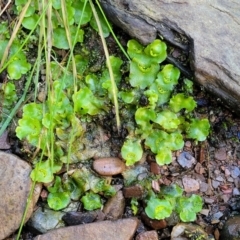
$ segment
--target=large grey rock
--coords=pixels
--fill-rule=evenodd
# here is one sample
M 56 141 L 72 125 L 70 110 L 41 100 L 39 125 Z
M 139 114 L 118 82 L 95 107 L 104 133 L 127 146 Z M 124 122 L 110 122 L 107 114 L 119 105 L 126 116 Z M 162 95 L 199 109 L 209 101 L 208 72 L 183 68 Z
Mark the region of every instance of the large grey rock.
M 109 17 L 114 23 L 122 28 L 133 37 L 146 44 L 154 40 L 159 34 L 171 43 L 185 51 L 189 50 L 191 66 L 194 71 L 195 79 L 207 89 L 222 99 L 234 111 L 240 113 L 239 103 L 240 101 L 240 58 L 239 54 L 240 46 L 240 2 L 237 0 L 223 0 L 219 1 L 215 0 L 208 1 L 204 0 L 198 0 L 194 1 L 190 0 L 133 0 L 129 1 L 125 0 L 100 0 L 105 11 Z
M 240 231 L 239 233 L 240 225 L 240 216 L 238 215 L 236 216 L 230 217 L 226 222 L 220 234 L 220 239 L 223 240 L 228 239 L 226 240 L 231 240 L 240 239 Z
M 36 230 L 41 233 L 45 233 L 50 230 L 61 227 L 65 226 L 64 222 L 63 222 L 62 218 L 65 213 L 61 211 L 54 211 L 50 209 L 44 208 L 46 209 L 42 209 L 40 206 L 32 215 L 27 224 L 29 226 L 33 229 Z
M 131 240 L 135 232 L 138 225 L 138 220 L 135 218 L 131 219 L 121 219 L 117 221 L 105 221 L 87 224 L 67 227 L 61 228 L 54 230 L 50 231 L 45 234 L 36 236 L 34 239 L 37 240 L 66 240 L 64 239 L 71 240 L 80 240 L 78 239 L 85 240 Z
M 19 228 L 26 206 L 28 197 L 32 186 L 32 182 L 30 178 L 31 167 L 28 163 L 13 155 L 5 153 L 0 151 L 0 191 L 1 195 L 0 206 L 0 239 L 4 239 L 12 233 Z M 26 216 L 25 222 L 28 220 L 33 211 L 33 209 L 38 198 L 41 190 L 41 185 L 36 185 L 33 194 L 33 196 L 30 202 Z

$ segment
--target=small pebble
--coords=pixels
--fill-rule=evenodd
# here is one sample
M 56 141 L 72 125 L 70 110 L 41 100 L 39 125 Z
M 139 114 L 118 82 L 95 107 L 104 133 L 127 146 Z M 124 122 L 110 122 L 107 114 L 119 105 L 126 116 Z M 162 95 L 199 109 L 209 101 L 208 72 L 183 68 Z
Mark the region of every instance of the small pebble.
M 153 230 L 151 231 L 149 231 L 143 232 L 137 235 L 136 240 L 158 240 L 158 235 L 157 231 Z
M 207 183 L 203 182 L 201 182 L 200 187 L 200 191 L 202 192 L 206 192 L 208 190 L 209 186 Z
M 240 174 L 240 172 L 239 167 L 233 166 L 232 166 L 230 170 L 231 175 L 233 178 L 237 178 Z
M 210 204 L 214 203 L 215 200 L 211 198 L 208 198 L 204 197 L 204 201 L 205 203 Z
M 125 164 L 121 159 L 117 158 L 110 157 L 108 158 L 101 158 L 94 160 L 93 165 L 93 169 L 99 174 L 105 176 L 111 176 L 116 175 L 122 173 L 125 169 L 126 168 Z
M 160 174 L 161 173 L 161 169 L 159 165 L 155 162 L 151 162 L 150 165 L 150 171 L 154 174 Z
M 216 176 L 216 180 L 221 182 L 224 181 L 223 177 L 222 176 L 218 176 L 217 178 Z
M 194 164 L 196 163 L 196 159 L 188 152 L 183 151 L 177 158 L 177 162 L 184 168 L 191 168 L 193 165 Z
M 142 221 L 148 226 L 152 228 L 153 229 L 157 230 L 166 228 L 167 226 L 167 222 L 163 219 L 164 220 L 159 220 L 151 219 L 144 213 L 142 213 L 141 216 Z
M 208 215 L 210 211 L 209 209 L 203 209 L 199 212 L 202 214 L 206 216 L 208 216 Z
M 238 188 L 234 188 L 233 191 L 233 195 L 236 196 L 236 195 L 240 195 L 240 192 Z
M 216 189 L 217 188 L 219 187 L 220 183 L 219 181 L 212 180 L 212 187 Z
M 200 185 L 198 181 L 194 179 L 188 177 L 184 177 L 182 180 L 184 188 L 184 189 L 187 193 L 192 192 L 198 191 L 200 189 Z
M 223 213 L 219 211 L 219 212 L 213 214 L 212 219 L 218 219 L 219 220 L 223 215 Z
M 227 159 L 227 155 L 226 150 L 225 148 L 221 148 L 216 151 L 215 152 L 215 159 L 218 160 L 223 161 Z
M 185 147 L 190 148 L 191 148 L 192 144 L 191 145 L 191 141 L 186 141 L 185 143 Z
M 234 182 L 234 179 L 232 177 L 228 177 L 227 180 L 229 182 Z
M 230 173 L 229 169 L 226 168 L 224 172 L 225 172 L 225 176 L 228 177 L 226 176 L 230 176 L 231 173 Z
M 143 187 L 140 185 L 134 185 L 136 186 L 125 187 L 123 190 L 123 194 L 125 198 L 129 198 L 136 197 L 134 198 L 142 197 L 142 196 L 144 192 Z

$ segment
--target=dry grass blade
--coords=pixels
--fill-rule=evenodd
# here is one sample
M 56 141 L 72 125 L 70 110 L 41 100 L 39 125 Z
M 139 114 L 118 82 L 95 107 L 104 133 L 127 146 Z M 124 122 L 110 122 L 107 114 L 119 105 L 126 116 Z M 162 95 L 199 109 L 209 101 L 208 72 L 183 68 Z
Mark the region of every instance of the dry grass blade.
M 107 46 L 103 33 L 100 21 L 94 5 L 91 0 L 89 0 L 90 5 L 99 30 L 99 35 L 100 35 L 104 50 L 104 52 L 106 57 L 107 65 L 109 72 L 112 88 L 113 97 L 115 109 L 116 120 L 118 131 L 120 130 L 120 123 L 119 108 L 117 96 L 117 87 L 115 82 L 114 77 L 113 71 L 111 65 L 110 58 Z
M 25 6 L 24 6 L 22 11 L 19 17 L 19 21 L 17 23 L 16 27 L 15 27 L 11 36 L 8 43 L 3 55 L 0 66 L 0 70 L 1 69 L 4 63 L 7 58 L 9 50 L 13 42 L 16 37 L 16 35 L 20 27 L 24 17 L 26 14 L 28 8 L 31 2 L 31 0 L 28 0 L 28 1 Z
M 11 0 L 8 1 L 8 2 L 0 13 L 0 16 L 4 13 L 10 4 L 11 2 Z

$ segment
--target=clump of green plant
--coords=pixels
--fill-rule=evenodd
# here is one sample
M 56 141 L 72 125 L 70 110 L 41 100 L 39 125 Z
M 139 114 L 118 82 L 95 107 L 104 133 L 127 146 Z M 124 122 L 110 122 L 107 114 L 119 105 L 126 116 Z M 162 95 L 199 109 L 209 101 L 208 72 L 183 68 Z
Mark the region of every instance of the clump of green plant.
M 167 55 L 165 43 L 160 40 L 156 40 L 147 46 L 143 46 L 135 40 L 128 41 L 128 53 L 132 59 L 130 65 L 129 83 L 131 88 L 126 91 L 121 91 L 119 95 L 124 103 L 135 106 L 135 119 L 137 127 L 131 131 L 121 150 L 121 153 L 128 166 L 132 165 L 141 159 L 143 151 L 142 148 L 149 149 L 156 154 L 156 161 L 159 165 L 170 164 L 172 161 L 172 151 L 181 149 L 184 145 L 184 137 L 200 141 L 204 141 L 209 133 L 210 125 L 207 119 L 199 119 L 194 117 L 193 111 L 197 105 L 191 94 L 192 92 L 192 82 L 186 79 L 183 83 L 185 92 L 176 93 L 175 89 L 180 76 L 180 72 L 177 68 L 170 64 L 159 66 L 165 60 Z M 140 100 L 141 96 L 145 97 L 147 102 L 144 107 L 137 104 Z
M 153 182 L 157 182 L 161 177 L 160 175 L 155 175 L 146 171 L 146 168 L 141 165 L 137 165 L 133 167 L 128 169 L 123 173 L 125 186 L 141 186 L 143 190 L 142 195 L 137 198 L 132 198 L 131 203 L 131 208 L 135 216 L 139 210 L 139 202 L 142 201 L 145 203 L 145 212 L 149 218 L 159 220 L 167 218 L 173 215 L 179 216 L 180 220 L 184 222 L 191 222 L 196 220 L 197 213 L 201 211 L 203 205 L 203 201 L 201 197 L 193 193 L 190 197 L 183 196 L 183 189 L 176 184 L 172 184 L 168 186 L 163 185 L 157 190 L 153 191 Z M 144 173 L 145 177 L 139 181 L 138 176 Z
M 169 217 L 174 211 L 178 214 L 180 218 L 184 222 L 191 222 L 196 220 L 196 213 L 202 210 L 203 202 L 200 196 L 194 194 L 189 197 L 182 196 L 183 190 L 179 186 L 175 185 L 171 185 L 169 186 L 163 186 L 159 194 L 152 193 L 147 202 L 147 205 L 145 209 L 146 214 L 151 218 L 160 220 Z
M 192 96 L 192 81 L 185 79 L 183 85 L 184 90 L 180 93 L 176 91 L 180 75 L 180 70 L 170 64 L 162 65 L 167 56 L 167 47 L 165 43 L 158 39 L 145 47 L 135 40 L 130 40 L 128 44 L 129 66 L 129 76 L 123 80 L 121 69 L 123 61 L 114 55 L 107 58 L 107 64 L 97 73 L 90 72 L 88 68 L 90 55 L 86 50 L 78 51 L 74 50 L 76 43 L 83 48 L 84 34 L 84 25 L 89 24 L 96 30 L 102 33 L 105 37 L 109 35 L 110 29 L 99 9 L 96 9 L 103 29 L 99 29 L 99 23 L 94 16 L 90 1 L 55 1 L 40 5 L 38 1 L 15 1 L 15 14 L 21 14 L 27 4 L 30 4 L 21 21 L 22 28 L 33 32 L 42 39 L 47 38 L 51 41 L 44 45 L 48 94 L 46 101 L 40 102 L 35 101 L 24 105 L 22 118 L 18 122 L 16 133 L 19 139 L 25 139 L 39 151 L 42 155 L 34 160 L 34 169 L 31 174 L 31 178 L 36 182 L 53 183 L 48 189 L 49 193 L 47 201 L 50 207 L 56 210 L 65 208 L 71 200 L 80 200 L 86 210 L 93 210 L 102 207 L 102 196 L 109 197 L 114 195 L 115 191 L 105 178 L 101 178 L 85 168 L 76 171 L 64 179 L 56 175 L 61 169 L 63 165 L 82 161 L 79 153 L 82 149 L 81 140 L 85 133 L 86 125 L 93 119 L 106 114 L 112 109 L 113 102 L 117 113 L 116 96 L 117 90 L 121 88 L 123 81 L 127 87 L 118 92 L 118 98 L 122 112 L 134 118 L 135 123 L 126 123 L 129 134 L 121 149 L 122 156 L 128 166 L 133 165 L 140 160 L 145 150 L 149 150 L 156 155 L 156 160 L 159 165 L 169 164 L 172 160 L 172 151 L 178 150 L 183 147 L 185 138 L 191 138 L 197 141 L 204 141 L 208 135 L 210 126 L 208 120 L 195 118 L 193 112 L 197 105 Z M 158 194 L 151 194 L 147 201 L 146 212 L 150 218 L 163 219 L 175 211 L 179 214 L 182 221 L 193 221 L 202 203 L 198 196 L 194 195 L 189 198 L 184 198 L 177 187 L 173 187 L 177 193 L 173 196 L 163 190 Z M 9 48 L 8 61 L 5 65 L 9 78 L 13 81 L 21 79 L 23 75 L 28 74 L 33 66 L 27 60 L 26 55 L 27 47 L 22 39 L 16 38 Z M 9 83 L 3 86 L 5 106 L 13 105 L 16 98 L 14 86 Z M 3 22 L 0 26 L 2 34 L 0 38 L 0 58 L 4 56 L 9 37 Z M 57 62 L 57 54 L 51 48 L 69 50 L 70 58 L 61 62 Z M 132 200 L 132 205 L 137 212 L 137 201 Z M 188 205 L 189 211 L 183 212 L 183 205 Z M 113 84 L 111 75 L 114 75 L 115 83 Z M 111 65 L 112 73 L 108 70 Z M 40 44 L 39 50 L 44 47 Z M 140 102 L 145 99 L 144 105 Z M 42 13 L 39 17 L 38 12 Z
M 76 201 L 80 199 L 83 205 L 86 210 L 93 210 L 98 209 L 102 207 L 102 201 L 100 196 L 109 197 L 113 196 L 116 192 L 114 188 L 107 182 L 106 178 L 100 177 L 97 176 L 88 169 L 84 167 L 83 168 L 75 170 L 70 176 L 66 175 L 62 179 L 58 176 L 55 177 L 54 185 L 48 188 L 49 194 L 47 200 L 49 207 L 55 210 L 59 210 L 67 207 L 71 200 L 75 200 Z

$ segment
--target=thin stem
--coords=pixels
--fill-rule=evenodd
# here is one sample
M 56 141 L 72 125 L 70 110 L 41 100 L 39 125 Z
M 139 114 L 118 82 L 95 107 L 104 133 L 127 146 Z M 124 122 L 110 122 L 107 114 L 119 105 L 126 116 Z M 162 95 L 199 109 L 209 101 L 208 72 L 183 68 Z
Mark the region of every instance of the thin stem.
M 104 52 L 106 57 L 107 65 L 109 72 L 112 88 L 113 97 L 115 109 L 116 120 L 118 131 L 120 130 L 120 123 L 119 108 L 117 96 L 117 87 L 114 78 L 114 76 L 110 60 L 110 58 L 107 46 L 103 33 L 100 21 L 94 5 L 92 2 L 92 0 L 89 0 L 90 5 L 92 9 L 93 14 L 96 21 L 101 39 L 103 46 Z
M 128 60 L 131 61 L 130 57 L 129 56 L 119 41 L 117 37 L 112 29 L 111 24 L 110 26 L 109 22 L 106 17 L 98 0 L 96 0 L 96 4 L 97 4 L 104 19 L 110 31 L 119 47 Z

